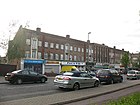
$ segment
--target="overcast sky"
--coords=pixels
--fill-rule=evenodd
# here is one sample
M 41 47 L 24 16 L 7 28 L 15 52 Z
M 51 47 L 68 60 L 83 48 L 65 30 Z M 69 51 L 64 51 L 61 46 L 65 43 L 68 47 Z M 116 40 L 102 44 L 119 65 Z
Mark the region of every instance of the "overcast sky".
M 123 47 L 125 51 L 129 51 L 134 53 L 140 51 L 140 18 L 139 14 L 140 8 L 140 0 L 0 0 L 0 14 L 1 12 L 0 21 L 0 42 L 4 37 L 9 39 L 9 30 L 11 30 L 11 34 L 10 39 L 14 38 L 14 31 L 17 31 L 20 25 L 23 25 L 23 28 L 28 22 L 29 27 L 27 28 L 34 30 L 38 27 L 40 27 L 42 32 L 44 32 L 62 36 L 70 35 L 71 38 L 86 41 L 88 40 L 88 32 L 92 32 L 89 36 L 90 42 L 104 44 L 110 47 L 116 46 L 117 49 L 122 49 Z M 1 48 L 0 48 L 0 55 L 3 56 L 7 53 Z M 9 23 L 16 23 L 15 27 L 10 28 Z

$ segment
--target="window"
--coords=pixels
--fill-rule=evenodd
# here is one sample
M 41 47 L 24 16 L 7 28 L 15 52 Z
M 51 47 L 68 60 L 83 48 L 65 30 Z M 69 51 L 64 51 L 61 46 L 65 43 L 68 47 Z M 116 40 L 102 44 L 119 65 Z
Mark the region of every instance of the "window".
M 70 51 L 73 51 L 73 47 L 71 45 L 70 47 Z
M 65 60 L 69 60 L 69 57 L 66 53 L 65 56 Z
M 40 46 L 42 46 L 42 41 L 38 41 L 38 46 L 42 47 Z
M 69 49 L 68 50 L 69 46 L 67 45 L 65 45 L 65 50 L 68 51 Z
M 90 75 L 86 73 L 81 73 L 80 76 L 83 77 L 90 77 Z
M 41 59 L 42 58 L 41 53 L 42 52 L 38 52 L 38 58 Z
M 84 57 L 82 55 L 82 61 L 84 61 Z
M 91 53 L 93 53 L 93 49 L 92 48 Z
M 38 40 L 34 39 L 32 41 L 32 49 L 37 49 L 37 41 Z
M 54 57 L 53 53 L 50 53 L 50 58 L 51 60 L 55 58 Z
M 29 75 L 29 72 L 25 70 L 24 71 L 23 69 L 22 74 L 27 75 Z
M 48 47 L 48 42 L 45 42 L 45 47 Z
M 25 51 L 25 58 L 30 58 L 30 51 Z
M 61 50 L 65 49 L 64 48 L 64 45 L 61 45 Z
M 86 53 L 88 53 L 88 49 L 86 49 Z
M 77 51 L 77 49 L 78 48 L 74 47 L 74 51 Z
M 60 55 L 60 60 L 61 60 L 65 59 L 63 58 L 63 54 Z
M 29 71 L 31 75 L 37 75 L 38 73 L 31 71 Z
M 44 53 L 44 59 L 48 59 L 48 53 Z
M 84 52 L 84 48 L 82 48 L 82 52 Z
M 72 56 L 71 54 L 69 60 L 72 61 Z
M 59 49 L 59 44 L 56 44 L 56 49 Z
M 78 48 L 78 52 L 80 52 L 80 48 Z
M 36 51 L 32 51 L 32 58 L 36 58 Z
M 29 45 L 30 45 L 30 39 L 26 39 L 26 44 Z
M 54 43 L 50 43 L 50 48 L 54 48 Z
M 76 61 L 76 56 L 74 56 L 74 61 Z
M 55 54 L 55 59 L 58 60 L 59 60 L 59 55 L 57 54 Z

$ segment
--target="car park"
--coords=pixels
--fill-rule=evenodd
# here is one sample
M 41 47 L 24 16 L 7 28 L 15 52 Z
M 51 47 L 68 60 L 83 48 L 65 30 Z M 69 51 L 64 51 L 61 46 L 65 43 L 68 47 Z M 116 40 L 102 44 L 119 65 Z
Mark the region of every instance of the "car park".
M 99 79 L 95 77 L 94 77 L 89 74 L 85 72 L 75 71 L 71 71 L 73 72 L 66 72 L 61 75 L 57 75 L 54 80 L 54 85 L 60 88 L 66 88 L 75 90 L 79 90 L 80 88 L 91 87 L 98 87 L 100 83 Z
M 47 80 L 48 79 L 46 75 L 43 75 L 30 70 L 17 70 L 10 73 L 7 73 L 5 76 L 5 80 L 10 82 L 12 84 L 16 84 L 14 83 L 18 84 L 22 84 L 24 82 L 38 82 L 38 81 L 42 83 L 45 83 Z
M 104 82 L 110 84 L 112 84 L 118 82 L 122 82 L 123 80 L 123 76 L 117 71 L 113 69 L 101 69 L 99 70 L 98 70 L 97 74 L 97 78 L 99 78 L 100 82 Z
M 127 73 L 127 79 L 140 79 L 140 71 L 134 70 L 129 70 Z

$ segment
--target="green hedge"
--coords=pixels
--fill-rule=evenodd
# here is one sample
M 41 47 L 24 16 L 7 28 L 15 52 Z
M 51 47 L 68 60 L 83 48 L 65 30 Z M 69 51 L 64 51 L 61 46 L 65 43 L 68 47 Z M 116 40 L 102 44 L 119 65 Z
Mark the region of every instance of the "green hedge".
M 140 105 L 140 92 L 136 92 L 138 93 L 135 93 L 131 95 L 123 97 L 117 100 L 111 101 L 104 105 Z

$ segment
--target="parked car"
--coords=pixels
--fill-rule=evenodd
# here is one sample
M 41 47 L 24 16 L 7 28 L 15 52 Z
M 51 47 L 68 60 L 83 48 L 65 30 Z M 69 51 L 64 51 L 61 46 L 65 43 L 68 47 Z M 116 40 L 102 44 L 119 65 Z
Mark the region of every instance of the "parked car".
M 45 83 L 47 80 L 48 79 L 47 76 L 40 74 L 30 70 L 17 70 L 10 73 L 7 73 L 5 76 L 5 80 L 10 82 L 12 84 L 16 83 L 17 84 L 22 84 L 24 82 L 36 82 L 41 81 L 39 82 Z
M 100 82 L 105 82 L 111 84 L 115 83 L 116 82 L 122 82 L 123 80 L 123 76 L 121 76 L 121 74 L 117 71 L 113 69 L 101 69 L 99 70 L 98 70 L 97 74 L 97 78 L 99 78 Z
M 135 70 L 131 70 L 127 72 L 127 79 L 140 79 L 140 71 Z
M 72 72 L 66 72 L 62 74 L 64 75 L 57 75 L 54 80 L 54 85 L 60 88 L 66 88 L 75 90 L 79 90 L 81 88 L 87 87 L 91 87 L 95 86 L 93 87 L 98 87 L 100 83 L 99 79 L 95 77 L 93 77 L 89 74 L 85 72 L 74 71 Z

